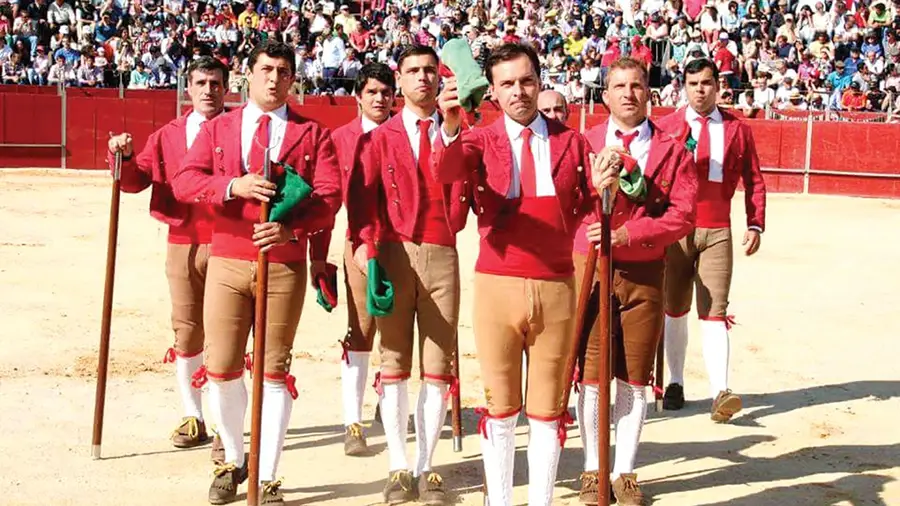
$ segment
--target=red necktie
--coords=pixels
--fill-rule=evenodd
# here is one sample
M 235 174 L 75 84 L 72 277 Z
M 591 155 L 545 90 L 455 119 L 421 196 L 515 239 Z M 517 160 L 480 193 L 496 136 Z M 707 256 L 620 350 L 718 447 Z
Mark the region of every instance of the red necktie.
M 702 116 L 699 120 L 701 124 L 701 128 L 699 138 L 697 143 L 695 160 L 699 175 L 703 180 L 707 180 L 709 173 L 710 151 L 710 141 L 709 124 L 710 118 Z
M 258 125 L 253 137 L 252 143 L 248 160 L 247 172 L 251 173 L 262 174 L 266 155 L 265 151 L 268 146 L 269 140 L 269 126 L 271 118 L 268 114 L 264 114 L 258 120 Z
M 432 148 L 429 135 L 429 130 L 432 121 L 431 119 L 417 120 L 417 124 L 419 131 L 419 141 L 418 160 L 417 164 L 419 169 L 425 177 L 427 181 L 431 181 L 430 158 Z
M 630 147 L 632 143 L 637 137 L 639 133 L 639 130 L 635 130 L 635 131 L 629 134 L 625 134 L 617 130 L 615 133 L 616 137 L 620 139 L 626 151 L 631 152 Z
M 525 128 L 521 134 L 523 142 L 521 150 L 520 165 L 520 171 L 521 197 L 536 197 L 536 171 L 534 157 L 531 148 L 530 143 L 533 133 L 530 128 Z

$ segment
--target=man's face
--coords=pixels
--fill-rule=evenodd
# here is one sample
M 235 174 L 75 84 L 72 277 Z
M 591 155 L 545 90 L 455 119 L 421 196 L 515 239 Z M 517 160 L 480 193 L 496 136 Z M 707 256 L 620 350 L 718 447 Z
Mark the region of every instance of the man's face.
M 273 58 L 265 54 L 260 54 L 255 64 L 249 71 L 248 81 L 249 85 L 249 94 L 252 100 L 259 106 L 269 110 L 276 109 L 285 103 L 292 83 L 293 75 L 290 64 L 287 60 L 280 58 Z
M 604 100 L 608 105 L 612 116 L 622 125 L 632 127 L 641 123 L 646 117 L 646 106 L 649 96 L 648 86 L 641 71 L 637 69 L 626 68 L 624 69 L 612 69 L 608 75 L 608 85 L 604 93 Z
M 369 78 L 357 99 L 364 115 L 368 118 L 376 123 L 381 123 L 387 119 L 393 106 L 394 98 L 394 90 L 387 85 L 375 79 Z
M 223 76 L 220 70 L 209 71 L 205 70 L 196 70 L 191 73 L 187 91 L 192 100 L 193 110 L 207 117 L 211 117 L 219 113 L 224 107 L 225 85 Z
M 688 100 L 692 108 L 696 111 L 704 114 L 710 112 L 715 104 L 719 89 L 719 86 L 714 77 L 711 69 L 703 69 L 701 72 L 685 75 L 685 88 Z
M 557 92 L 548 90 L 540 93 L 538 97 L 538 109 L 546 116 L 557 120 L 562 123 L 566 123 L 568 116 L 568 110 L 564 98 Z
M 537 99 L 540 88 L 539 78 L 529 58 L 524 54 L 514 59 L 493 65 L 492 74 L 491 96 L 496 97 L 502 110 L 515 121 L 521 124 L 527 124 L 532 120 L 537 112 Z
M 432 55 L 413 55 L 406 57 L 397 72 L 397 82 L 404 97 L 414 104 L 420 107 L 433 104 L 436 100 L 439 83 L 438 76 L 438 62 Z

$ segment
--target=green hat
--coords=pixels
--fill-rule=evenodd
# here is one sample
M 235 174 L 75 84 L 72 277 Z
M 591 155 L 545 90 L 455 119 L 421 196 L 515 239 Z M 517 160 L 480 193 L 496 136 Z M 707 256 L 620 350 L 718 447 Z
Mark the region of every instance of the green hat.
M 457 80 L 457 88 L 459 101 L 464 110 L 468 112 L 478 109 L 489 86 L 489 82 L 484 76 L 481 68 L 473 57 L 469 44 L 464 39 L 457 38 L 446 42 L 441 51 L 441 75 L 445 77 L 455 76 Z
M 296 171 L 291 165 L 278 163 L 272 165 L 272 179 L 276 184 L 276 196 L 271 200 L 271 204 L 269 216 L 269 221 L 279 222 L 286 218 L 294 207 L 311 194 L 313 189 Z
M 386 277 L 385 271 L 374 257 L 368 260 L 367 285 L 367 310 L 370 315 L 377 317 L 387 316 L 392 313 L 394 302 L 394 286 Z

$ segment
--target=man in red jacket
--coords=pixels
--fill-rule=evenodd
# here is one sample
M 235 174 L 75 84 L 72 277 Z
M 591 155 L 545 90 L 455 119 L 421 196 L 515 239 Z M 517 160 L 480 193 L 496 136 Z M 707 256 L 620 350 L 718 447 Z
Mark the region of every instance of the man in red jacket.
M 169 226 L 166 267 L 172 306 L 171 320 L 175 337 L 173 346 L 167 350 L 164 361 L 175 363 L 177 384 L 181 395 L 184 417 L 171 436 L 174 446 L 181 448 L 195 447 L 209 440 L 206 425 L 202 412 L 200 390 L 192 386 L 191 376 L 203 363 L 204 334 L 203 323 L 204 291 L 213 219 L 211 209 L 205 204 L 184 204 L 176 201 L 172 193 L 171 178 L 195 139 L 203 123 L 219 115 L 223 110 L 228 74 L 228 67 L 209 56 L 191 61 L 187 68 L 188 84 L 187 91 L 192 101 L 193 111 L 168 123 L 150 136 L 141 152 L 135 158 L 131 134 L 124 133 L 110 138 L 108 160 L 113 170 L 116 152 L 122 153 L 121 188 L 128 193 L 138 193 L 151 186 L 150 215 Z M 213 448 L 221 447 L 217 437 Z
M 694 147 L 699 183 L 696 229 L 669 248 L 667 253 L 665 307 L 665 350 L 671 380 L 664 395 L 664 409 L 678 410 L 684 406 L 683 375 L 687 344 L 687 315 L 691 307 L 692 289 L 696 283 L 696 303 L 703 339 L 703 349 L 713 402 L 711 418 L 717 422 L 726 422 L 743 407 L 740 397 L 730 391 L 728 384 L 729 342 L 728 330 L 732 321 L 727 311 L 733 264 L 733 242 L 730 217 L 732 200 L 739 180 L 744 184 L 747 227 L 741 243 L 746 255 L 752 255 L 758 250 L 765 225 L 766 188 L 760 169 L 754 140 L 750 127 L 730 113 L 717 107 L 718 85 L 718 70 L 712 61 L 700 58 L 685 66 L 685 84 L 689 105 L 660 120 L 660 126 Z
M 374 317 L 367 312 L 366 301 L 367 280 L 365 274 L 353 260 L 353 249 L 349 226 L 344 252 L 344 277 L 347 296 L 348 318 L 348 330 L 342 342 L 341 371 L 342 393 L 345 432 L 344 451 L 347 456 L 360 456 L 369 454 L 361 420 L 361 411 L 370 358 L 376 332 Z M 343 201 L 346 207 L 351 177 L 362 177 L 361 170 L 353 171 L 358 163 L 364 136 L 389 119 L 393 105 L 396 86 L 394 75 L 388 66 L 378 63 L 370 63 L 362 67 L 356 81 L 355 89 L 362 116 L 333 131 L 332 138 L 336 148 L 342 176 Z M 311 238 L 311 254 L 315 258 L 324 258 L 321 252 L 326 252 L 331 238 L 331 233 L 322 233 Z
M 482 448 L 489 503 L 493 506 L 511 506 L 516 421 L 523 406 L 522 379 L 522 351 L 528 356 L 524 406 L 530 429 L 528 447 L 529 505 L 551 505 L 558 463 L 569 420 L 563 401 L 576 348 L 572 339 L 575 288 L 571 253 L 574 235 L 583 216 L 595 207 L 595 189 L 615 188 L 614 170 L 602 155 L 607 170 L 591 170 L 588 145 L 582 135 L 539 113 L 537 105 L 540 85 L 538 56 L 530 46 L 506 43 L 493 51 L 485 66 L 492 96 L 496 97 L 505 115 L 490 126 L 460 132 L 461 113 L 455 80 L 448 78 L 439 103 L 446 117 L 435 157 L 435 174 L 443 183 L 469 181 L 481 239 L 474 284 L 474 333 L 488 407 L 481 420 Z
M 205 296 L 206 370 L 193 376 L 199 384 L 209 378 L 210 403 L 216 415 L 225 452 L 224 464 L 217 467 L 208 495 L 211 504 L 224 504 L 235 499 L 237 486 L 248 477 L 243 448 L 244 421 L 247 404 L 247 391 L 243 379 L 243 355 L 253 321 L 258 251 L 268 251 L 269 269 L 266 356 L 254 358 L 265 361 L 259 465 L 261 483 L 248 485 L 261 488 L 261 504 L 283 504 L 283 498 L 275 475 L 291 413 L 292 401 L 297 395 L 294 377 L 290 374 L 291 352 L 303 305 L 307 277 L 306 256 L 308 237 L 332 228 L 340 202 L 340 175 L 329 131 L 289 110 L 286 103 L 295 72 L 293 48 L 272 39 L 255 47 L 248 58 L 249 78 L 249 102 L 242 108 L 223 115 L 203 127 L 172 182 L 175 195 L 181 202 L 197 202 L 214 206 L 214 224 Z M 275 196 L 276 185 L 260 174 L 268 155 L 275 171 L 292 169 L 313 188 L 310 195 L 288 211 L 283 220 L 259 223 L 260 205 Z
M 452 375 L 451 362 L 456 346 L 460 291 L 456 233 L 464 227 L 468 208 L 466 185 L 441 185 L 435 181 L 429 168 L 434 140 L 439 134 L 441 119 L 436 108 L 439 60 L 433 49 L 425 46 L 410 46 L 398 57 L 397 78 L 405 103 L 402 111 L 370 133 L 364 143 L 361 163 L 364 174 L 361 184 L 351 187 L 350 194 L 360 203 L 348 209 L 357 265 L 364 269 L 367 259 L 376 257 L 395 287 L 393 313 L 376 319 L 380 337 L 381 368 L 376 377 L 376 387 L 380 395 L 380 409 L 389 452 L 389 477 L 384 489 L 385 502 L 393 503 L 417 499 L 428 505 L 446 504 L 447 499 L 441 476 L 432 469 L 432 459 L 445 419 L 450 390 L 458 380 Z M 409 465 L 406 454 L 406 441 L 409 410 L 407 385 L 413 362 L 414 322 L 418 325 L 420 371 L 423 377 L 415 412 L 416 454 L 414 467 Z
M 646 116 L 649 96 L 648 73 L 643 63 L 629 58 L 621 58 L 610 67 L 603 99 L 610 109 L 609 121 L 590 130 L 585 134 L 593 149 L 602 153 L 612 150 L 637 162 L 631 191 L 621 186 L 615 200 L 611 219 L 613 275 L 612 291 L 614 371 L 616 388 L 615 407 L 612 417 L 615 428 L 615 457 L 611 479 L 618 505 L 642 505 L 644 500 L 634 472 L 634 464 L 646 413 L 646 386 L 650 384 L 656 351 L 663 327 L 663 295 L 665 248 L 683 238 L 694 226 L 697 185 L 696 169 L 690 156 L 678 140 L 658 129 Z M 581 500 L 587 504 L 597 504 L 598 463 L 597 446 L 597 407 L 598 385 L 606 378 L 600 378 L 598 369 L 599 339 L 588 338 L 580 369 L 582 387 L 577 406 L 584 426 L 585 471 L 582 475 Z M 586 255 L 591 242 L 599 241 L 601 230 L 595 216 L 590 216 L 575 238 L 576 273 L 583 276 Z M 590 331 L 597 312 L 588 312 L 585 328 L 592 338 L 600 335 Z M 594 301 L 588 308 L 597 308 Z

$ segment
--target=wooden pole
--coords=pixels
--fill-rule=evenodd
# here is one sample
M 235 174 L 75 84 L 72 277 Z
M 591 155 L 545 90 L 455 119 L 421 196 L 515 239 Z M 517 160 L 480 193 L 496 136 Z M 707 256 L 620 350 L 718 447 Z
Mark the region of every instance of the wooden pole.
M 453 440 L 453 452 L 462 452 L 462 441 L 463 437 L 462 432 L 461 407 L 461 390 L 460 367 L 459 368 L 460 357 L 459 348 L 457 343 L 452 364 L 452 374 L 455 379 L 457 387 L 451 398 L 451 416 Z
M 95 399 L 92 445 L 92 457 L 96 460 L 101 458 L 101 449 L 108 367 L 112 308 L 119 218 L 120 188 L 122 153 L 116 153 L 111 194 L 105 279 L 101 325 L 101 330 Z
M 259 481 L 259 463 L 262 417 L 263 385 L 265 367 L 266 345 L 267 302 L 269 261 L 267 252 L 260 250 L 258 254 L 256 280 L 254 334 L 254 349 L 253 353 L 251 423 L 248 471 L 247 504 L 251 506 L 258 506 L 260 486 Z M 260 202 L 260 223 L 268 222 L 270 207 L 270 202 Z M 265 152 L 265 158 L 263 172 L 266 179 L 270 179 L 270 167 L 269 148 Z
M 599 318 L 600 348 L 598 360 L 599 384 L 598 407 L 598 454 L 599 458 L 598 477 L 598 504 L 604 505 L 609 504 L 610 474 L 610 391 L 612 362 L 611 357 L 612 350 L 611 343 L 612 328 L 611 299 L 612 270 L 610 218 L 612 211 L 612 200 L 609 190 L 603 190 L 600 219 L 602 230 L 598 263 L 599 291 Z
M 654 382 L 655 406 L 656 412 L 661 412 L 663 409 L 663 401 L 664 365 L 664 344 L 665 333 L 663 329 L 662 335 L 659 340 L 656 353 Z

